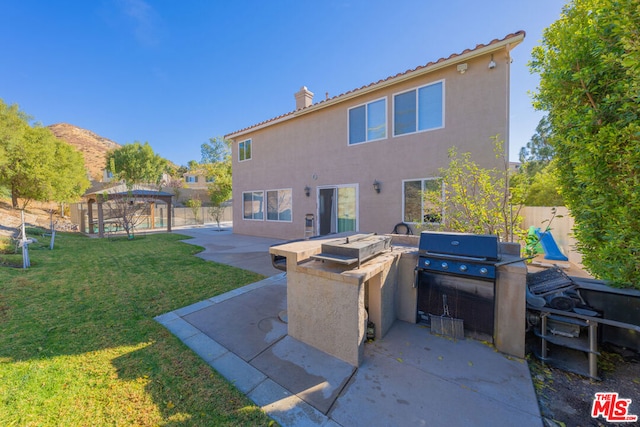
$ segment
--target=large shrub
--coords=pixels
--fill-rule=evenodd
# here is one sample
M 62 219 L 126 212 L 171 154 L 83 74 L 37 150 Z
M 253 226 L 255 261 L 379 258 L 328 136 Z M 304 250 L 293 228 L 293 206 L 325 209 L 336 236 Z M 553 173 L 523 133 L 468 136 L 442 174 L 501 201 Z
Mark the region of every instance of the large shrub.
M 636 0 L 575 0 L 564 7 L 561 18 L 545 30 L 541 46 L 534 48 L 530 69 L 540 74 L 539 89 L 534 98 L 536 108 L 547 111 L 554 133 L 550 141 L 554 148 L 563 197 L 575 220 L 575 233 L 584 264 L 592 274 L 619 286 L 640 288 L 640 105 L 640 3 Z

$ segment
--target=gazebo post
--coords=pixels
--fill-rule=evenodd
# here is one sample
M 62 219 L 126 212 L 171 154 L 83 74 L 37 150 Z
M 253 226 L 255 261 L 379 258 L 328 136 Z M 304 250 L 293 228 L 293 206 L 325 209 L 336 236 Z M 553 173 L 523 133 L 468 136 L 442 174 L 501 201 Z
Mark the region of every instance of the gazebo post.
M 167 231 L 170 232 L 172 231 L 171 227 L 172 221 L 172 196 L 170 196 L 166 198 L 167 206 Z
M 88 205 L 88 216 L 89 234 L 94 234 L 93 221 L 93 207 L 94 199 L 89 198 L 87 203 Z
M 99 236 L 100 238 L 104 237 L 104 222 L 103 207 L 103 203 L 101 199 L 99 199 L 98 202 L 98 220 Z
M 149 225 L 150 229 L 154 229 L 155 227 L 155 202 L 154 200 L 151 204 L 150 202 L 150 223 Z

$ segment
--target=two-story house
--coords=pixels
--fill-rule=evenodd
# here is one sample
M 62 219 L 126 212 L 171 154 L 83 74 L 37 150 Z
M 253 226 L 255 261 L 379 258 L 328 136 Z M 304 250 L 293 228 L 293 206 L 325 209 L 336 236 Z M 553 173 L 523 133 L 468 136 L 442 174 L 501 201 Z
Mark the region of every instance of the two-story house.
M 439 170 L 448 165 L 448 149 L 454 145 L 460 153 L 470 152 L 473 160 L 482 167 L 497 167 L 492 137 L 498 136 L 504 143 L 504 154 L 508 157 L 510 51 L 524 39 L 525 33 L 521 31 L 492 41 L 319 102 L 313 104 L 313 94 L 305 86 L 295 95 L 297 107 L 294 111 L 226 135 L 232 141 L 233 169 L 233 225 L 234 233 L 288 239 L 303 238 L 307 226 L 312 224 L 314 236 L 346 231 L 390 233 L 398 223 L 438 222 L 441 218 L 424 197 L 426 190 L 439 191 Z
M 209 179 L 206 175 L 206 172 L 202 170 L 196 170 L 192 171 L 184 172 L 183 177 L 185 184 L 185 188 L 195 189 L 206 190 L 213 181 L 213 179 Z

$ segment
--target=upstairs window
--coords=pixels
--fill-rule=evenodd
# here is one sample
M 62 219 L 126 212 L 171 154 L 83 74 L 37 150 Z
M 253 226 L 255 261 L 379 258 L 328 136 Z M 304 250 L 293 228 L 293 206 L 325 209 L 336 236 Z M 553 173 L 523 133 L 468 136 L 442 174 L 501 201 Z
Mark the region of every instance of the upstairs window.
M 386 125 L 386 99 L 385 98 L 375 101 L 349 109 L 349 145 L 375 140 L 387 138 Z
M 193 183 L 197 182 L 197 177 L 188 175 L 188 176 L 185 177 L 185 181 L 188 183 Z
M 441 128 L 444 126 L 443 118 L 444 114 L 443 104 L 443 97 L 444 83 L 442 81 L 398 94 L 394 96 L 394 136 Z
M 241 161 L 250 160 L 251 158 L 251 139 L 247 140 L 239 143 L 238 159 Z

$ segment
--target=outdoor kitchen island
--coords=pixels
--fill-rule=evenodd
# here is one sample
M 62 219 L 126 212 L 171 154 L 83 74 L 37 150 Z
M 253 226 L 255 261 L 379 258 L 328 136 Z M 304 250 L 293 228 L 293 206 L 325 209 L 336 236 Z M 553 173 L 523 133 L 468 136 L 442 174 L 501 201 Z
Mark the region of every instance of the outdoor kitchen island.
M 304 240 L 271 247 L 270 253 L 286 257 L 288 334 L 292 337 L 349 363 L 354 366 L 362 364 L 368 321 L 375 323 L 375 337 L 381 339 L 397 318 L 395 309 L 398 278 L 398 264 L 403 255 L 411 258 L 410 277 L 404 278 L 409 288 L 413 290 L 413 271 L 417 257 L 417 246 L 408 245 L 385 245 L 384 240 L 391 242 L 391 236 L 352 235 L 347 237 Z M 374 247 L 381 242 L 385 249 L 366 260 L 350 264 L 339 260 L 333 261 L 323 255 L 323 247 L 358 242 L 365 247 L 368 240 Z
M 375 339 L 382 339 L 396 319 L 416 324 L 418 291 L 416 287 L 415 272 L 418 261 L 418 236 L 390 235 L 356 235 L 345 237 L 334 236 L 291 242 L 269 248 L 272 256 L 286 257 L 287 285 L 287 315 L 289 336 L 336 357 L 356 367 L 361 365 L 364 355 L 364 345 L 367 334 L 367 322 L 375 324 Z M 526 268 L 523 262 L 500 266 L 497 273 L 495 297 L 496 303 L 494 343 L 499 351 L 518 357 L 524 357 Z M 340 261 L 341 255 L 325 254 L 325 250 L 332 247 L 356 247 L 362 252 L 363 247 L 377 247 L 379 251 L 368 254 L 366 259 Z M 389 245 L 380 245 L 380 241 L 389 241 Z

